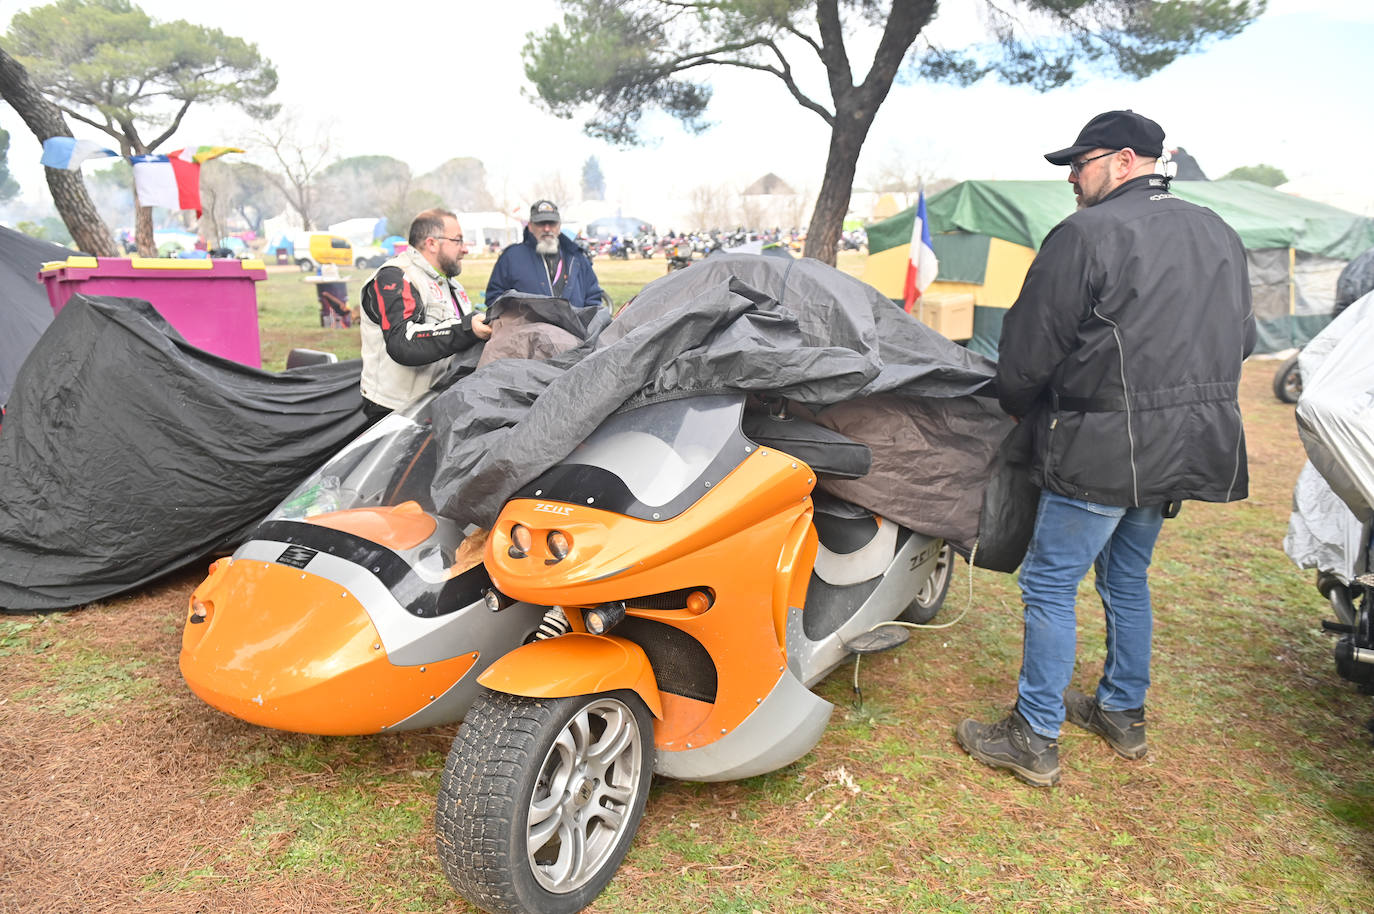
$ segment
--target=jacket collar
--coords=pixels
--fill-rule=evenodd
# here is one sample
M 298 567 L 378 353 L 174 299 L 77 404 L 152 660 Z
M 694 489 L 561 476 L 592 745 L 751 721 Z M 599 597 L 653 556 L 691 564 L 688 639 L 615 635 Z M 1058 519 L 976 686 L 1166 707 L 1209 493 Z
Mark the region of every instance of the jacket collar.
M 1133 178 L 1121 184 L 1099 202 L 1105 202 L 1131 190 L 1142 189 L 1168 191 L 1170 180 L 1159 174 L 1148 174 Z
M 419 269 L 442 284 L 447 282 L 447 277 L 443 276 L 422 254 L 413 248 L 408 248 L 399 255 L 408 259 L 412 265 Z

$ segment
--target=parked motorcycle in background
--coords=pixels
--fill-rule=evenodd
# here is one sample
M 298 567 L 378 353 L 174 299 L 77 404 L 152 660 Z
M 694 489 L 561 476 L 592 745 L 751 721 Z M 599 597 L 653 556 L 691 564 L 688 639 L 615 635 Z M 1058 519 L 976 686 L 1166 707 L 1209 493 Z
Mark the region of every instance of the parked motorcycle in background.
M 1333 320 L 1340 315 L 1345 308 L 1374 289 L 1374 248 L 1370 248 L 1350 261 L 1343 269 L 1337 280 L 1333 312 Z M 1292 355 L 1280 365 L 1274 376 L 1273 389 L 1276 398 L 1282 402 L 1296 404 L 1303 393 L 1302 375 L 1299 365 L 1299 352 Z
M 671 241 L 665 245 L 664 251 L 667 262 L 667 271 L 670 272 L 688 267 L 692 261 L 693 249 L 689 242 L 680 238 Z
M 1362 692 L 1374 695 L 1374 542 L 1370 541 L 1374 518 L 1374 426 L 1367 405 L 1374 396 L 1374 363 L 1367 354 L 1374 348 L 1374 291 L 1352 304 L 1305 347 L 1298 358 L 1304 383 L 1296 412 L 1299 433 L 1309 457 L 1294 490 L 1294 507 L 1283 549 L 1301 568 L 1317 568 L 1316 586 L 1337 617 L 1322 622 L 1322 628 L 1338 637 L 1333 651 L 1338 675 L 1357 684 Z

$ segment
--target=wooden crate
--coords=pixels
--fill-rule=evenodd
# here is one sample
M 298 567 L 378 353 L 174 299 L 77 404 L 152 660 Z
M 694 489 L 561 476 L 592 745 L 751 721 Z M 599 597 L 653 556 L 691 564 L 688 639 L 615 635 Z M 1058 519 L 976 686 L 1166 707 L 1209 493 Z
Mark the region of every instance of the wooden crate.
M 920 297 L 912 306 L 912 315 L 933 329 L 952 340 L 968 340 L 973 336 L 974 296 L 969 293 L 929 294 Z

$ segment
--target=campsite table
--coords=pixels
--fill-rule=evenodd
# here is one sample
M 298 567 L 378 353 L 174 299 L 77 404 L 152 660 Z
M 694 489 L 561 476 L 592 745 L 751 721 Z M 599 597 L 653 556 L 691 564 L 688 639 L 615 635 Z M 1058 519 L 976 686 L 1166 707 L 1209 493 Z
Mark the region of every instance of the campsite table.
M 37 277 L 44 283 L 54 312 L 59 312 L 73 294 L 121 296 L 147 300 L 191 345 L 252 367 L 262 367 L 255 283 L 266 279 L 265 265 L 259 260 L 143 258 L 99 258 L 73 255 L 66 260 L 44 264 Z

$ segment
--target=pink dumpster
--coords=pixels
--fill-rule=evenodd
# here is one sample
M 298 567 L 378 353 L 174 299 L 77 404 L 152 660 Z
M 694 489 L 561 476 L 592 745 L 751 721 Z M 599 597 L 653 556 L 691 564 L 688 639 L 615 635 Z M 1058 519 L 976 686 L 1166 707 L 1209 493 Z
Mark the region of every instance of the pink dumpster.
M 266 279 L 266 269 L 260 260 L 141 258 L 99 258 L 77 256 L 43 265 L 37 277 L 45 285 L 53 311 L 58 313 L 74 293 L 131 297 L 148 300 L 191 345 L 246 365 L 261 367 L 261 357 L 255 282 Z

